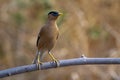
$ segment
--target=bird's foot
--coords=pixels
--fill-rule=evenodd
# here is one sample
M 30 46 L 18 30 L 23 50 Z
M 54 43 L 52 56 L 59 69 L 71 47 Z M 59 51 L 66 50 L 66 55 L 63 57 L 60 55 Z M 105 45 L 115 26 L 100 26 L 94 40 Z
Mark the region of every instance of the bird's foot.
M 40 69 L 41 69 L 42 62 L 38 60 L 39 61 L 35 61 L 35 59 L 32 63 L 32 64 L 36 64 L 37 66 L 38 71 Z
M 55 64 L 56 62 L 56 67 L 59 67 L 60 65 L 60 64 L 59 60 L 58 60 L 54 58 L 53 61 Z
M 36 63 L 38 71 L 39 70 L 41 69 L 41 65 L 44 63 L 40 62 L 37 62 L 39 63 Z
M 54 63 L 56 63 L 56 67 L 59 67 L 60 65 L 59 59 L 58 61 L 50 52 L 48 52 L 50 56 Z
M 40 61 L 36 64 L 38 64 L 42 65 L 44 63 Z

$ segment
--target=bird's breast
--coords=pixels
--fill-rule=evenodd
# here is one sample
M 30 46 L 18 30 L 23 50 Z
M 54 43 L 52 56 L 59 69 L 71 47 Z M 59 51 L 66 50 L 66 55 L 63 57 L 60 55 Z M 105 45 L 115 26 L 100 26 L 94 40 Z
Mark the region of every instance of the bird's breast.
M 50 27 L 46 27 L 46 31 L 45 31 L 43 36 L 40 36 L 40 40 L 39 43 L 38 48 L 46 50 L 51 50 L 54 46 L 56 42 L 56 38 L 57 38 L 59 31 L 58 33 L 58 28 L 55 26 L 48 26 Z

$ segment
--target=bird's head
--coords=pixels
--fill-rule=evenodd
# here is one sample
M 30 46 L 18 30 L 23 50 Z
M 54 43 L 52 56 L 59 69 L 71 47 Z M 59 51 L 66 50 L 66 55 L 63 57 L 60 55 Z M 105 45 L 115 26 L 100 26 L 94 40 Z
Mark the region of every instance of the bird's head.
M 59 16 L 63 14 L 61 13 L 56 11 L 52 11 L 48 13 L 48 19 L 52 20 L 56 20 L 58 17 Z

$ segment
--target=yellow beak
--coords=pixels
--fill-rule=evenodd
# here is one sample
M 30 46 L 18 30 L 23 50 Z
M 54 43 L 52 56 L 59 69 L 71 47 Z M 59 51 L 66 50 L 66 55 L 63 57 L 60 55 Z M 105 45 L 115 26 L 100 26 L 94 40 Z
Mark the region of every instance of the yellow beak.
M 59 13 L 59 17 L 61 15 L 63 15 L 63 13 Z

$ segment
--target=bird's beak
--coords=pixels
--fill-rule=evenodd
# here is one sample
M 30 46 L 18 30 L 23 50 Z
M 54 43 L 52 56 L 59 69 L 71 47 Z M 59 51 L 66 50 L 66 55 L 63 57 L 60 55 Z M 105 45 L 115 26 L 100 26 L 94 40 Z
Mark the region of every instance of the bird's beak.
M 61 15 L 63 15 L 63 13 L 59 13 L 59 17 Z

